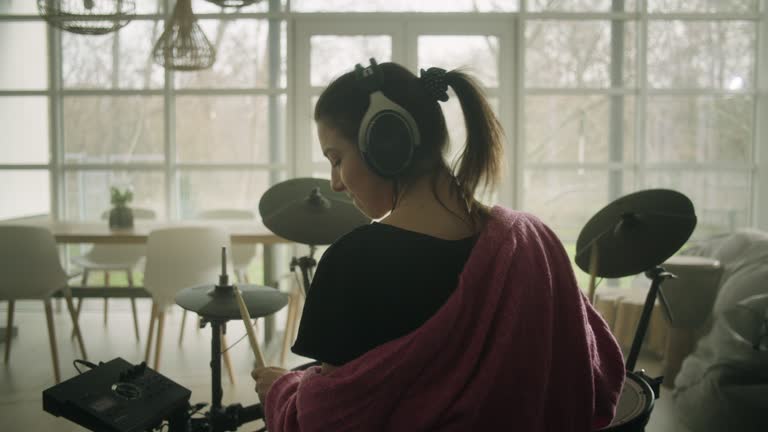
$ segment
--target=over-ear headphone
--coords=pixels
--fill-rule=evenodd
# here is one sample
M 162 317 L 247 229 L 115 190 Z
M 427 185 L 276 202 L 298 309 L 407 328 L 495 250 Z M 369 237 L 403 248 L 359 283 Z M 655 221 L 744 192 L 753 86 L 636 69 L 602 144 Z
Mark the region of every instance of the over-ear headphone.
M 358 134 L 358 147 L 364 159 L 375 172 L 384 178 L 395 178 L 407 169 L 412 162 L 416 149 L 420 144 L 420 137 L 418 127 L 413 117 L 408 111 L 385 96 L 382 91 L 382 73 L 374 58 L 370 58 L 370 67 L 364 68 L 359 63 L 355 67 L 355 73 L 361 86 L 370 92 L 370 104 L 361 122 Z

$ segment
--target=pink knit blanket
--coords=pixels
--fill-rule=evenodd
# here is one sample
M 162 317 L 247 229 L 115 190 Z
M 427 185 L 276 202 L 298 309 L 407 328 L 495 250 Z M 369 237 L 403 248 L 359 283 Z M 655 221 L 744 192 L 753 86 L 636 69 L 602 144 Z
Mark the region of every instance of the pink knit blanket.
M 494 207 L 489 221 L 480 236 L 461 275 L 457 289 L 439 311 L 416 331 L 380 346 L 324 376 L 318 366 L 302 372 L 291 372 L 276 381 L 266 397 L 265 410 L 269 432 L 346 431 L 590 431 L 608 424 L 613 417 L 625 374 L 621 353 L 609 329 L 578 288 L 569 259 L 556 235 L 533 215 Z

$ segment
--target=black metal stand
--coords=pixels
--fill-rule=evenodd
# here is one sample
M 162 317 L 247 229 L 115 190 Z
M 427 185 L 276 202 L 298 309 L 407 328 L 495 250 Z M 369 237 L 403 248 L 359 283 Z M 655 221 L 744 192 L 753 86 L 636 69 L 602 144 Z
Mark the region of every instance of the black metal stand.
M 676 277 L 674 275 L 665 271 L 662 267 L 658 266 L 645 273 L 648 278 L 652 279 L 652 283 L 647 295 L 641 316 L 638 324 L 629 355 L 626 362 L 626 370 L 630 371 L 634 370 L 647 329 L 657 296 L 662 299 L 662 306 L 671 321 L 671 315 L 666 300 L 660 290 L 660 287 L 663 280 Z
M 223 389 L 221 383 L 221 344 L 222 336 L 226 331 L 226 319 L 210 319 L 203 316 L 200 325 L 202 329 L 207 323 L 211 323 L 211 382 L 212 394 L 210 410 L 201 418 L 190 419 L 189 426 L 189 432 L 213 432 L 236 431 L 240 425 L 263 417 L 263 412 L 260 403 L 245 407 L 238 403 L 222 406 Z M 220 294 L 225 293 L 229 296 L 234 287 L 229 284 L 226 269 L 226 249 L 222 247 L 222 272 L 219 279 L 219 283 L 214 287 L 213 294 Z
M 213 432 L 236 431 L 242 424 L 263 418 L 263 411 L 260 403 L 244 407 L 238 403 L 222 406 L 223 389 L 221 383 L 221 336 L 226 327 L 226 320 L 208 320 L 204 318 L 200 326 L 204 326 L 210 321 L 212 331 L 211 348 L 211 380 L 212 394 L 210 410 L 201 418 L 191 419 L 189 431 L 194 432 Z
M 313 245 L 309 245 L 310 251 L 309 255 L 307 256 L 297 258 L 293 257 L 290 264 L 290 271 L 294 271 L 297 266 L 300 268 L 303 280 L 304 294 L 308 291 L 313 275 L 313 270 L 317 263 L 314 256 L 317 247 Z

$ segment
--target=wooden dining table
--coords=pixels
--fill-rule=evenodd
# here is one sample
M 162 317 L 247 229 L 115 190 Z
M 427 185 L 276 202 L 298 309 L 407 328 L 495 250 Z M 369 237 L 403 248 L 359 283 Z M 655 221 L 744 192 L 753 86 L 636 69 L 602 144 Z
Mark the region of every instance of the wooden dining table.
M 271 232 L 260 222 L 247 222 L 227 220 L 181 221 L 160 222 L 156 221 L 137 221 L 133 228 L 111 228 L 104 222 L 85 222 L 44 220 L 30 223 L 43 226 L 51 230 L 57 242 L 62 244 L 73 243 L 128 244 L 139 244 L 146 243 L 149 235 L 153 230 L 165 228 L 200 226 L 217 226 L 230 233 L 232 243 L 241 244 L 245 243 L 271 245 L 281 243 L 290 243 L 290 241 L 282 238 Z
M 276 279 L 273 268 L 274 258 L 273 245 L 293 243 L 273 233 L 259 221 L 219 220 L 149 221 L 137 220 L 132 228 L 111 229 L 105 221 L 57 221 L 47 217 L 32 217 L 0 221 L 0 226 L 9 224 L 41 226 L 50 230 L 58 244 L 145 244 L 152 230 L 166 228 L 200 226 L 215 226 L 220 227 L 229 233 L 233 244 L 262 244 L 264 248 L 263 260 L 264 280 L 266 285 L 272 285 Z M 150 297 L 149 293 L 142 287 L 118 287 L 95 286 L 81 287 L 74 285 L 71 289 L 73 297 L 103 298 Z M 274 331 L 273 320 L 265 322 L 267 344 Z

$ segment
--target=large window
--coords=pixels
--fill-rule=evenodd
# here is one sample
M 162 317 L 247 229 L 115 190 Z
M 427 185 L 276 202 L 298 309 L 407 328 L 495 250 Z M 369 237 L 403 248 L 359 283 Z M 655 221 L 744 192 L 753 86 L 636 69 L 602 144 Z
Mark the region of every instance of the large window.
M 328 176 L 328 167 L 318 150 L 311 113 L 318 95 L 331 79 L 370 57 L 401 62 L 414 71 L 424 66 L 465 67 L 480 79 L 507 132 L 506 169 L 503 185 L 489 200 L 539 214 L 565 241 L 572 241 L 589 217 L 608 202 L 629 192 L 652 187 L 676 188 L 692 198 L 700 220 L 695 236 L 705 236 L 753 224 L 768 229 L 768 175 L 762 156 L 768 149 L 766 91 L 768 71 L 765 0 L 712 1 L 698 0 L 448 0 L 415 2 L 411 0 L 266 0 L 243 9 L 222 9 L 204 0 L 192 2 L 200 24 L 218 52 L 213 68 L 199 72 L 169 72 L 152 62 L 151 50 L 172 7 L 173 0 L 137 0 L 139 16 L 121 31 L 103 36 L 80 36 L 51 29 L 36 14 L 35 1 L 7 0 L 0 3 L 0 218 L 48 212 L 65 219 L 97 219 L 108 205 L 108 186 L 131 183 L 136 191 L 135 205 L 154 209 L 161 218 L 186 218 L 210 207 L 256 208 L 260 195 L 273 183 L 292 176 Z M 451 156 L 457 153 L 464 138 L 456 97 L 443 106 L 451 126 Z
M 0 25 L 2 66 L 0 73 L 0 121 L 4 132 L 0 176 L 4 177 L 0 218 L 50 212 L 65 220 L 98 220 L 109 205 L 109 186 L 133 186 L 134 206 L 153 209 L 161 219 L 191 218 L 201 211 L 214 208 L 241 208 L 255 211 L 260 197 L 272 183 L 287 177 L 284 135 L 287 99 L 286 39 L 287 29 L 280 1 L 265 2 L 238 10 L 224 10 L 203 0 L 192 1 L 198 22 L 218 54 L 213 68 L 198 72 L 170 72 L 153 62 L 152 47 L 162 33 L 173 2 L 149 0 L 137 1 L 138 16 L 120 31 L 97 37 L 56 31 L 35 15 L 34 2 L 12 0 L 0 3 Z

